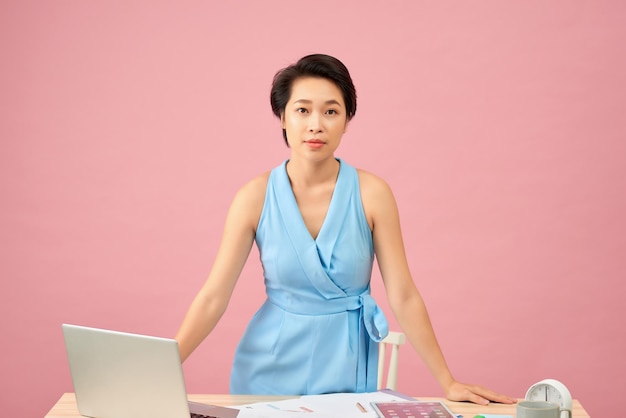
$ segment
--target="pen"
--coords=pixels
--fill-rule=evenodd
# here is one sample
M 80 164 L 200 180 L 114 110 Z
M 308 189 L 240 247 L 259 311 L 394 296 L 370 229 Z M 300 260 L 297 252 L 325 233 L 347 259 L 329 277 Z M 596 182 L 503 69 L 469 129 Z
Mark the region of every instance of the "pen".
M 360 402 L 357 402 L 356 405 L 359 410 L 363 413 L 366 413 L 367 411 Z

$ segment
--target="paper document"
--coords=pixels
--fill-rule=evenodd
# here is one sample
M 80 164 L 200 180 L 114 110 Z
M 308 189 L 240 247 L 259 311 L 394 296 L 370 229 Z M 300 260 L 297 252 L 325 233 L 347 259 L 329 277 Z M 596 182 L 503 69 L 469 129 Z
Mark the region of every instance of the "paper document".
M 297 398 L 272 402 L 262 402 L 236 406 L 240 411 L 239 417 L 261 418 L 282 417 L 315 418 L 343 417 L 348 418 L 375 418 L 376 414 L 371 406 L 371 402 L 385 402 L 406 401 L 406 396 L 387 391 L 376 391 L 378 392 L 355 393 L 343 393 L 319 395 L 307 395 Z

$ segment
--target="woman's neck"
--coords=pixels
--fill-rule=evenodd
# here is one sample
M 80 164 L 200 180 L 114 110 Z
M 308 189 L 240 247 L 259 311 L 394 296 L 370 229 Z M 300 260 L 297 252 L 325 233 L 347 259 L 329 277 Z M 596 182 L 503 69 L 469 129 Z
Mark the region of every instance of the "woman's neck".
M 292 185 L 303 186 L 309 186 L 329 182 L 335 182 L 338 175 L 340 164 L 338 160 L 334 157 L 322 161 L 316 162 L 306 161 L 295 159 L 290 159 L 287 163 L 286 170 Z

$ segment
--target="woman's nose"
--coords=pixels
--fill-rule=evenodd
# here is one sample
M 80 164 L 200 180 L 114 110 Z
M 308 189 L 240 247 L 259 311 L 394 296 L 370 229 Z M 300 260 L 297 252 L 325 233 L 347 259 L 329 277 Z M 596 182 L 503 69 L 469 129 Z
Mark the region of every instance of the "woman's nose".
M 321 119 L 320 115 L 316 113 L 313 113 L 309 116 L 308 121 L 308 130 L 311 132 L 317 132 L 321 131 Z

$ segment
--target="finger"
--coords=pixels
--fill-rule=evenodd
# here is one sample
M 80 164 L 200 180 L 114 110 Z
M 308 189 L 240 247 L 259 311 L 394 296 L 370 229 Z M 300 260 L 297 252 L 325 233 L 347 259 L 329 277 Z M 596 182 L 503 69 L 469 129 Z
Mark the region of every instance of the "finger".
M 517 402 L 518 401 L 514 398 L 508 396 L 497 394 L 493 395 L 495 396 L 490 397 L 491 400 L 495 402 L 506 404 L 513 404 Z
M 489 400 L 480 394 L 480 387 L 471 386 L 467 385 L 462 385 L 456 389 L 459 389 L 456 394 L 452 396 L 451 400 L 465 401 L 469 401 L 477 404 L 485 406 L 489 405 Z M 457 398 L 453 400 L 452 398 Z
M 468 400 L 476 404 L 484 406 L 488 406 L 491 402 L 489 400 L 481 396 L 474 393 L 471 393 Z
M 476 386 L 472 388 L 475 393 L 480 396 L 491 401 L 500 403 L 509 404 L 515 403 L 516 401 L 515 399 L 498 393 L 487 389 L 480 386 Z

